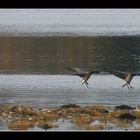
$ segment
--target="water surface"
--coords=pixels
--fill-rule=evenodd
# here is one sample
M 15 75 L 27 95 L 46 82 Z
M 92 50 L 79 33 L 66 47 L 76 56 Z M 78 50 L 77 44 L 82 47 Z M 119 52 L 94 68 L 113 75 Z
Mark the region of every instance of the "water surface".
M 131 36 L 125 37 L 127 36 L 119 37 L 114 36 L 112 37 L 0 37 L 0 73 L 7 73 L 34 74 L 32 73 L 39 74 L 69 74 L 66 68 L 67 66 L 78 67 L 89 67 L 95 70 L 104 71 L 109 71 L 113 69 L 124 71 L 128 71 L 139 72 L 140 70 L 140 36 Z
M 61 105 L 73 103 L 74 104 L 78 104 L 82 106 L 85 105 L 99 104 L 110 105 L 118 105 L 123 104 L 132 105 L 134 106 L 139 104 L 140 98 L 140 86 L 139 88 L 140 77 L 135 77 L 132 82 L 132 86 L 134 87 L 134 90 L 130 90 L 126 88 L 122 88 L 123 81 L 120 79 L 112 75 L 93 75 L 89 81 L 89 87 L 91 88 L 86 88 L 86 86 L 81 86 L 80 80 L 81 79 L 75 76 L 61 75 L 0 75 L 0 104 L 19 104 L 40 107 L 60 107 Z
M 74 103 L 81 104 L 90 104 L 94 103 L 111 104 L 139 104 L 139 91 L 140 93 L 139 84 L 139 77 L 135 77 L 132 81 L 132 86 L 136 89 L 130 91 L 126 88 L 121 88 L 122 84 L 122 80 L 112 75 L 93 75 L 89 82 L 91 87 L 88 89 L 84 86 L 80 86 L 80 78 L 71 76 L 69 72 L 66 68 L 68 66 L 75 67 L 87 67 L 96 70 L 109 72 L 113 69 L 123 71 L 136 72 L 140 71 L 140 15 L 140 9 L 62 9 L 27 9 L 29 10 L 21 9 L 2 9 L 0 12 L 0 88 L 0 104 L 13 103 L 25 104 L 39 106 L 59 106 L 62 104 Z

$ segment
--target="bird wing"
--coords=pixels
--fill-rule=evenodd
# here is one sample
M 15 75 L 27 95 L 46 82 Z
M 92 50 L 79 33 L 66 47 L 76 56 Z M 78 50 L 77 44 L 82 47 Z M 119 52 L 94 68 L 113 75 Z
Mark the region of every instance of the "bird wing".
M 122 79 L 125 79 L 127 77 L 128 73 L 127 72 L 117 71 L 112 71 L 111 73 L 118 77 Z
M 85 78 L 86 77 L 90 77 L 91 74 L 95 73 L 99 73 L 99 71 L 94 71 L 91 69 L 83 68 L 73 67 L 75 68 L 67 67 L 68 70 L 73 72 L 75 73 L 71 75 L 75 75 Z
M 80 75 L 84 75 L 88 73 L 90 71 L 86 71 L 80 68 L 74 67 L 76 68 L 67 67 L 67 69 Z
M 140 73 L 135 73 L 135 76 L 140 76 Z
M 98 74 L 101 72 L 97 71 L 90 71 L 93 75 L 93 73 Z

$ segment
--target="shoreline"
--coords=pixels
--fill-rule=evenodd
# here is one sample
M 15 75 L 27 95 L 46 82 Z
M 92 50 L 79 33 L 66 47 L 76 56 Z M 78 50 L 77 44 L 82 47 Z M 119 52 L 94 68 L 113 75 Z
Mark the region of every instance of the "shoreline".
M 43 34 L 39 33 L 41 34 L 37 33 L 39 34 L 35 33 L 37 34 L 31 33 L 32 34 L 28 33 L 18 33 L 20 34 L 16 33 L 18 34 L 10 33 L 1 33 L 0 31 L 0 37 L 2 38 L 6 37 L 4 38 L 130 38 L 128 37 L 132 38 L 132 37 L 136 38 L 138 37 L 139 39 L 140 35 L 140 34 L 78 34 L 64 33 L 60 34 L 62 33 L 58 34 L 60 33 L 57 34 L 57 33 L 52 34 L 54 33 Z
M 114 130 L 140 130 L 140 110 L 138 110 L 134 107 L 129 106 L 125 105 L 116 106 L 104 105 L 95 104 L 97 105 L 80 106 L 76 104 L 71 104 L 63 105 L 59 107 L 49 108 L 51 107 L 44 107 L 40 108 L 28 106 L 18 105 L 12 104 L 14 105 L 0 105 L 0 119 L 3 124 L 3 130 L 7 130 L 11 131 L 15 130 L 32 131 L 57 131 L 61 130 L 66 131 L 74 130 L 82 131 L 80 130 L 89 131 L 102 131 L 107 130 L 105 131 Z

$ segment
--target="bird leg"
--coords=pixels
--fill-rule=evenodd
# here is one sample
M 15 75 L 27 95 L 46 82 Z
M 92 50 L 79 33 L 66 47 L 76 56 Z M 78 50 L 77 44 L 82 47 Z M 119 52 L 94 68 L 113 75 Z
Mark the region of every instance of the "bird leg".
M 90 83 L 86 82 L 87 85 L 90 85 L 88 84 Z
M 88 88 L 89 83 L 88 85 L 87 81 L 83 80 L 82 79 L 81 84 L 82 82 L 81 87 L 84 83 L 88 89 L 89 87 Z
M 127 87 L 130 91 L 130 88 L 127 83 Z
M 130 88 L 133 89 L 133 88 L 129 83 Z
M 127 87 L 129 90 L 134 88 L 128 83 L 126 81 L 122 86 L 122 87 L 127 86 Z
M 126 82 L 123 82 L 125 83 L 121 86 L 123 87 L 127 86 L 128 90 L 129 89 L 131 88 L 127 85 L 130 85 Z
M 83 78 L 81 82 L 83 84 L 81 84 L 82 86 L 85 82 L 86 84 L 86 82 Z
M 89 88 L 88 85 L 90 85 L 86 82 L 85 84 L 87 88 Z

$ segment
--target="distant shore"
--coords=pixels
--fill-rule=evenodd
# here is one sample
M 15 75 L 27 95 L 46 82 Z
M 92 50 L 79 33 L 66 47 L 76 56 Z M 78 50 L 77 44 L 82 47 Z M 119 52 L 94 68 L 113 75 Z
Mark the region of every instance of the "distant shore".
M 0 32 L 0 37 L 3 38 L 3 37 L 12 38 L 12 37 L 15 38 L 21 38 L 19 37 L 26 38 L 31 38 L 29 37 L 34 38 L 116 38 L 114 37 L 119 38 L 119 37 L 121 38 L 125 37 L 129 38 L 128 37 L 132 38 L 132 37 L 136 38 L 138 37 L 139 39 L 140 35 L 140 34 L 122 34 L 124 33 L 120 34 L 93 34 L 95 33 L 88 34 L 84 33 L 86 34 L 82 33 L 83 34 L 66 33 L 58 33 L 60 32 L 56 33 L 55 32 L 50 33 L 46 32 L 48 33 L 37 33 L 39 32 L 34 33 L 30 32 L 32 33 L 28 32 L 30 33 L 18 32 L 20 33 L 12 32 L 7 33 L 9 32 L 2 33 L 4 32 Z

